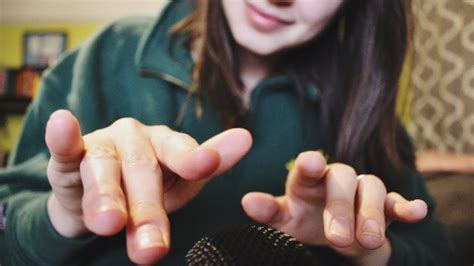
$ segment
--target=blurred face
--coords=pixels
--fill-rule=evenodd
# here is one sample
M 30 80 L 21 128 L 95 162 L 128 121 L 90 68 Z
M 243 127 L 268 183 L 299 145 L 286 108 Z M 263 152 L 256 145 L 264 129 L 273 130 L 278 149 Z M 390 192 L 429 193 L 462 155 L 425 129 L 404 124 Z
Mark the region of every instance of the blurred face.
M 275 53 L 284 49 L 298 46 L 312 39 L 319 34 L 337 11 L 344 0 L 222 0 L 224 12 L 234 38 L 239 45 L 259 55 L 269 55 Z

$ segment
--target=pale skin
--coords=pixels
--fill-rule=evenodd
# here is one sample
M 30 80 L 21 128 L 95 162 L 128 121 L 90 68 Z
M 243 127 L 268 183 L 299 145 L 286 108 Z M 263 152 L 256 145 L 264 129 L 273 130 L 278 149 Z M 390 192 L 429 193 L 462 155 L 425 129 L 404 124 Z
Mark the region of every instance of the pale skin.
M 237 128 L 226 131 L 199 145 L 192 137 L 163 126 L 146 126 L 130 118 L 119 120 L 107 128 L 82 136 L 78 122 L 69 111 L 59 110 L 52 114 L 47 125 L 46 140 L 52 155 L 48 168 L 48 177 L 53 189 L 48 202 L 48 213 L 53 225 L 62 236 L 73 238 L 89 232 L 105 236 L 116 234 L 126 226 L 127 232 L 127 248 L 129 256 L 135 263 L 150 264 L 158 261 L 165 256 L 170 247 L 169 225 L 167 215 L 183 206 L 193 198 L 208 181 L 229 169 L 243 157 L 252 145 L 252 138 L 246 130 Z M 277 197 L 257 192 L 247 194 L 242 200 L 242 205 L 247 214 L 256 221 L 268 224 L 291 235 L 306 244 L 327 245 L 363 264 L 370 265 L 381 265 L 389 259 L 390 245 L 384 236 L 386 225 L 391 219 L 414 223 L 426 216 L 426 204 L 421 200 L 408 201 L 396 193 L 387 193 L 384 185 L 376 176 L 366 175 L 358 180 L 355 172 L 350 166 L 339 164 L 327 164 L 320 152 L 308 151 L 298 155 L 295 166 L 288 175 L 285 195 Z M 363 226 L 366 220 L 375 220 L 378 232 L 366 231 Z M 335 229 L 329 226 L 334 217 L 343 221 L 342 229 Z M 359 204 L 355 206 L 355 197 Z
M 63 236 L 73 238 L 89 233 L 106 236 L 114 235 L 126 227 L 127 249 L 130 259 L 138 264 L 151 264 L 160 261 L 167 253 L 171 245 L 168 215 L 184 206 L 196 196 L 206 183 L 228 170 L 244 157 L 252 145 L 252 137 L 246 129 L 236 128 L 225 131 L 200 144 L 190 136 L 159 125 L 145 125 L 132 118 L 121 119 L 107 127 L 82 136 L 77 119 L 69 111 L 59 110 L 51 115 L 46 128 L 46 141 L 52 156 L 48 168 L 48 177 L 53 190 L 48 201 L 48 214 L 55 229 Z M 252 219 L 288 233 L 305 244 L 329 246 L 359 265 L 383 265 L 387 263 L 391 253 L 391 244 L 385 237 L 385 231 L 391 220 L 413 223 L 423 219 L 427 213 L 427 205 L 421 200 L 409 201 L 397 193 L 387 193 L 386 187 L 378 177 L 371 175 L 358 176 L 351 166 L 338 163 L 329 164 L 318 151 L 306 151 L 299 155 L 294 166 L 288 174 L 285 195 L 277 196 L 256 192 L 248 193 L 242 200 L 243 209 Z M 304 21 L 295 21 L 296 37 L 289 43 L 287 37 L 279 44 L 278 31 L 271 36 L 272 50 L 248 43 L 244 37 L 238 40 L 242 60 L 240 70 L 245 86 L 242 96 L 245 103 L 254 86 L 269 72 L 268 57 L 289 46 L 294 47 L 308 40 L 308 33 L 317 35 L 318 31 L 304 31 L 304 23 L 309 23 L 308 29 L 312 29 L 310 13 L 292 17 L 283 12 L 296 15 L 299 10 L 306 11 L 305 5 L 313 4 L 319 1 L 287 1 L 280 14 L 286 15 L 285 19 L 304 18 Z M 266 38 L 270 35 L 254 35 L 249 40 L 259 37 Z M 305 37 L 297 39 L 299 31 Z M 321 23 L 321 16 L 313 22 Z M 322 18 L 330 17 L 327 13 L 323 13 Z M 333 8 L 327 7 L 328 12 L 334 12 Z M 272 5 L 276 1 L 267 1 Z M 265 5 L 258 5 L 264 10 Z

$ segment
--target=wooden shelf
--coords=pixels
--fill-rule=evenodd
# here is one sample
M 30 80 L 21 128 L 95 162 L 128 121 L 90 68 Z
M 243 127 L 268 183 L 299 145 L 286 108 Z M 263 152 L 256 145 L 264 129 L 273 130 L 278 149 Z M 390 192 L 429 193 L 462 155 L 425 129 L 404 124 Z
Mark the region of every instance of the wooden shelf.
M 2 116 L 6 114 L 20 114 L 24 113 L 31 102 L 31 98 L 24 98 L 4 97 L 0 97 L 0 116 Z

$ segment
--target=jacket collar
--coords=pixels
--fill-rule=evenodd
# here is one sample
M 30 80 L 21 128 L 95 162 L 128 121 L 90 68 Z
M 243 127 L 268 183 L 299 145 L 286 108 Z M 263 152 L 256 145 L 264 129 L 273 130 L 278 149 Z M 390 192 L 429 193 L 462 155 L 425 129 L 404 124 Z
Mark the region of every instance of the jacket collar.
M 157 76 L 162 78 L 184 89 L 189 89 L 192 82 L 191 74 L 194 63 L 188 50 L 184 45 L 185 36 L 177 36 L 176 42 L 172 42 L 171 35 L 169 29 L 192 11 L 193 7 L 188 1 L 171 1 L 162 11 L 156 20 L 141 38 L 135 56 L 135 64 L 139 72 L 144 75 Z
M 172 42 L 171 35 L 169 29 L 192 11 L 194 7 L 190 3 L 190 1 L 176 0 L 170 2 L 163 10 L 156 20 L 146 32 L 140 40 L 138 48 L 135 57 L 135 63 L 139 73 L 145 75 L 159 77 L 180 87 L 186 90 L 191 89 L 192 79 L 191 75 L 194 64 L 189 51 L 185 46 L 186 37 L 182 35 L 177 36 L 176 42 Z M 293 86 L 295 85 L 288 76 L 278 76 L 274 77 L 268 77 L 264 82 L 266 87 L 275 87 Z M 320 98 L 320 92 L 318 87 L 308 83 L 306 89 L 310 101 L 315 102 Z

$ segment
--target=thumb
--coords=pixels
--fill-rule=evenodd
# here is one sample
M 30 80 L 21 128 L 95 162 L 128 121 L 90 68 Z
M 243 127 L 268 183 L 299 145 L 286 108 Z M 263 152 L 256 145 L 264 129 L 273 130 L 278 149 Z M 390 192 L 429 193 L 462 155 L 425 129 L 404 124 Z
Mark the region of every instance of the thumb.
M 69 111 L 63 110 L 58 110 L 51 115 L 46 127 L 45 140 L 51 154 L 51 158 L 48 165 L 47 174 L 53 192 L 50 196 L 48 202 L 48 214 L 54 228 L 62 235 L 68 237 L 75 237 L 87 231 L 87 230 L 81 219 L 76 219 L 82 216 L 82 211 L 81 202 L 83 193 L 80 172 L 80 165 L 84 152 L 84 144 L 81 136 L 80 127 L 78 121 Z
M 81 208 L 82 186 L 80 174 L 80 165 L 84 152 L 84 144 L 81 136 L 80 127 L 78 121 L 69 111 L 63 110 L 58 110 L 51 115 L 46 127 L 45 140 L 51 154 L 51 158 L 49 162 L 47 172 L 48 178 L 55 196 L 61 205 L 68 210 L 74 213 L 81 213 Z
M 267 224 L 274 228 L 278 229 L 284 224 L 287 219 L 285 210 L 284 197 L 275 197 L 270 194 L 259 192 L 252 192 L 245 195 L 242 199 L 241 203 L 244 210 L 248 216 L 258 223 Z
M 84 150 L 84 144 L 83 142 L 79 124 L 76 118 L 67 110 L 58 110 L 51 115 L 47 124 L 46 129 L 45 140 L 51 154 L 51 159 L 55 161 L 56 163 L 57 170 L 69 172 L 71 167 L 79 166 L 75 164 L 80 163 Z

